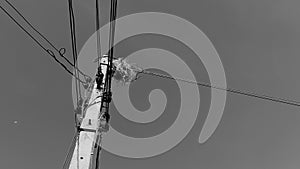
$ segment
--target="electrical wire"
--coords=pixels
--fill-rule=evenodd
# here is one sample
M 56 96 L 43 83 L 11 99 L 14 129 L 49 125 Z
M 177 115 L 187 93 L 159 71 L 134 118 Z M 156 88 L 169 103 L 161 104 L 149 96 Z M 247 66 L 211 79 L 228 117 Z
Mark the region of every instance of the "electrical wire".
M 101 46 L 100 41 L 101 41 L 99 29 L 100 29 L 100 17 L 99 4 L 98 0 L 94 0 L 96 1 L 96 24 L 97 40 L 97 53 L 98 63 L 98 67 L 100 67 L 100 63 L 101 51 Z
M 78 67 L 74 67 L 76 66 L 70 62 L 64 55 L 66 51 L 66 49 L 65 48 L 61 48 L 59 49 L 49 40 L 39 31 L 27 20 L 23 14 L 21 14 L 21 13 L 12 3 L 7 0 L 4 1 L 21 17 L 29 26 L 45 40 L 56 52 L 58 52 L 61 57 L 66 61 L 74 68 L 83 76 L 86 78 L 90 76 L 88 76 L 78 69 Z
M 174 78 L 170 76 L 160 74 L 147 71 L 144 71 L 140 73 L 142 73 L 170 79 L 181 81 L 188 83 L 196 84 L 200 86 L 222 90 L 233 93 L 257 98 L 281 103 L 300 107 L 300 102 L 292 100 L 276 97 L 264 95 L 261 95 L 253 92 L 237 90 L 238 89 L 222 88 L 217 86 L 213 86 L 209 84 L 191 81 L 177 78 Z M 9 18 L 14 21 L 15 24 L 20 28 L 33 40 L 45 51 L 58 63 L 71 75 L 76 78 L 79 82 L 84 84 L 87 82 L 84 82 L 78 78 L 71 72 L 66 68 L 66 66 L 59 61 L 51 50 L 47 49 L 36 39 L 21 25 L 0 5 L 1 10 L 4 11 Z M 38 32 L 26 19 L 25 17 L 18 12 L 16 8 L 14 8 L 20 15 L 29 25 Z M 54 45 L 50 45 L 55 49 L 61 54 L 64 53 L 61 51 L 65 48 L 58 50 Z M 67 62 L 70 63 L 73 67 L 77 67 L 74 65 L 71 62 Z M 49 44 L 53 44 L 52 43 L 45 38 L 44 39 L 48 42 L 50 42 Z M 7 2 L 13 7 L 7 0 L 4 0 Z M 44 37 L 40 32 L 39 34 L 43 37 Z M 110 13 L 113 13 L 113 9 L 112 12 Z M 80 71 L 79 69 L 76 70 Z
M 75 19 L 73 11 L 73 4 L 72 0 L 68 0 L 68 4 L 69 18 L 70 29 L 71 37 L 71 45 L 72 51 L 73 63 L 77 68 L 77 61 L 76 63 L 77 55 L 77 47 L 76 43 L 75 26 Z M 81 96 L 78 95 L 82 92 L 78 91 L 80 90 L 80 87 L 77 80 L 76 79 L 75 84 L 76 99 L 77 103 L 78 103 Z M 78 77 L 76 69 L 74 72 L 76 77 Z
M 86 82 L 84 82 L 80 79 L 79 79 L 69 70 L 68 69 L 65 65 L 58 60 L 53 52 L 53 51 L 50 50 L 45 48 L 39 41 L 35 38 L 17 21 L 16 20 L 13 16 L 9 14 L 7 10 L 5 10 L 0 4 L 0 8 L 12 21 L 20 28 L 37 44 L 46 52 L 58 63 L 64 68 L 64 70 L 72 76 L 76 78 L 78 80 L 83 84 L 86 84 Z
M 78 67 L 77 59 L 78 59 L 77 47 L 76 34 L 76 28 L 74 12 L 73 7 L 73 2 L 72 0 L 68 0 L 69 10 L 69 16 L 70 28 L 71 38 L 71 42 L 73 57 L 73 65 L 74 63 L 75 67 Z M 79 82 L 77 79 L 75 83 L 76 92 L 77 104 L 79 100 L 82 100 L 80 83 Z M 80 133 L 78 133 L 77 140 L 77 155 L 76 159 L 77 163 L 77 169 L 79 169 L 79 152 Z M 76 70 L 75 71 L 75 76 L 79 77 Z
M 110 95 L 107 97 L 111 97 L 111 84 L 112 76 L 113 58 L 114 41 L 115 27 L 115 23 L 117 12 L 117 0 L 111 0 L 110 11 L 110 23 L 109 40 L 109 44 L 108 61 L 107 72 L 106 74 L 104 88 L 104 94 L 106 95 Z M 101 112 L 103 107 L 104 107 L 108 110 L 109 110 L 109 101 L 107 104 L 105 101 L 105 106 L 104 106 L 104 102 L 101 102 L 100 110 Z
M 14 22 L 16 24 L 33 40 L 70 74 L 76 79 L 76 91 L 77 95 L 81 98 L 80 83 L 87 83 L 79 79 L 79 73 L 85 77 L 89 77 L 79 70 L 77 61 L 78 57 L 76 41 L 75 19 L 72 4 L 72 0 L 68 0 L 69 4 L 69 14 L 71 35 L 73 58 L 73 63 L 71 63 L 64 55 L 67 49 L 63 48 L 58 49 L 41 33 L 11 4 L 8 0 L 5 0 L 23 19 L 32 29 L 36 32 L 54 49 L 58 52 L 60 56 L 64 59 L 75 69 L 74 74 L 62 63 L 57 59 L 54 53 L 50 50 L 46 48 L 34 37 L 20 24 L 0 5 L 1 10 L 5 12 Z M 259 94 L 252 92 L 228 88 L 224 88 L 205 83 L 183 79 L 161 74 L 148 71 L 142 71 L 141 73 L 150 75 L 162 78 L 185 82 L 186 83 L 195 84 L 199 86 L 221 90 L 236 94 L 257 98 L 290 105 L 300 107 L 300 102 L 293 100 Z M 111 3 L 109 44 L 110 50 L 108 55 L 109 59 L 108 74 L 111 73 L 112 65 L 114 37 L 115 27 L 115 22 L 117 10 L 117 0 L 112 0 Z M 73 153 L 77 141 L 77 166 L 79 169 L 79 131 L 76 131 L 75 135 L 72 140 L 65 161 L 64 159 L 63 169 L 66 169 L 69 165 L 72 158 L 72 151 Z M 97 42 L 98 66 L 100 66 L 99 60 L 101 53 L 100 36 L 99 31 L 100 25 L 99 8 L 99 4 L 98 0 L 96 0 L 96 20 Z M 111 76 L 109 76 L 106 86 L 110 92 Z M 100 158 L 101 145 L 98 151 L 98 158 Z M 98 159 L 97 164 L 98 166 Z
M 73 152 L 75 148 L 78 134 L 78 131 L 76 131 L 70 144 L 68 150 L 68 152 L 64 161 L 62 169 L 67 169 L 67 168 L 70 164 L 70 162 L 72 159 Z
M 96 160 L 95 164 L 96 162 L 96 164 L 95 168 L 98 169 L 100 169 L 101 163 L 100 161 L 102 152 L 102 144 L 101 146 L 102 140 L 102 133 L 100 133 L 99 144 L 97 152 Z
M 111 90 L 111 85 L 112 69 L 113 65 L 114 47 L 114 41 L 115 31 L 115 27 L 117 12 L 117 0 L 111 0 L 110 18 L 110 27 L 109 42 L 109 46 L 108 63 L 109 61 L 107 75 L 108 75 L 107 82 L 107 89 L 110 94 Z
M 73 22 L 73 31 L 74 47 L 74 55 L 75 53 L 74 60 L 75 58 L 74 63 L 74 64 L 78 69 L 78 61 L 77 63 L 78 56 L 77 47 L 76 32 L 75 16 L 74 15 L 73 6 L 71 3 L 71 14 Z M 81 89 L 79 81 L 77 81 L 78 83 L 78 90 L 80 99 L 82 100 Z M 79 76 L 77 72 L 77 76 L 79 79 Z
M 162 78 L 164 78 L 179 81 L 186 82 L 184 83 L 196 84 L 196 85 L 205 87 L 210 88 L 226 91 L 228 92 L 246 96 L 267 100 L 280 103 L 286 104 L 294 106 L 300 107 L 300 102 L 293 100 L 277 97 L 270 96 L 256 93 L 255 92 L 245 91 L 234 89 L 228 88 L 224 88 L 216 86 L 206 83 L 202 83 L 195 81 L 187 80 L 179 78 L 176 78 L 168 75 L 164 75 L 159 73 L 155 73 L 150 71 L 146 71 L 144 70 L 142 71 L 137 73 L 141 73 L 150 75 Z

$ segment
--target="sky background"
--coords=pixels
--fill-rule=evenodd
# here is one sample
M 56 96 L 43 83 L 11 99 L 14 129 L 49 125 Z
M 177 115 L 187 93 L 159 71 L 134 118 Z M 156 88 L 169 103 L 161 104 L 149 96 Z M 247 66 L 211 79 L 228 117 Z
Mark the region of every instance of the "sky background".
M 229 87 L 292 99 L 300 100 L 300 81 L 298 77 L 300 70 L 299 44 L 300 40 L 300 1 L 294 0 L 229 0 L 225 1 L 215 0 L 163 0 L 121 0 L 118 7 L 118 17 L 139 12 L 163 12 L 173 14 L 188 20 L 200 28 L 212 42 L 219 54 L 224 66 Z M 4 13 L 0 11 L 0 48 L 1 52 L 0 71 L 2 81 L 0 91 L 1 114 L 0 123 L 1 134 L 0 145 L 0 169 L 48 169 L 61 168 L 74 132 L 74 122 L 71 83 L 71 77 L 9 19 Z M 300 112 L 300 108 L 272 102 L 228 93 L 225 111 L 219 126 L 211 138 L 203 145 L 198 144 L 198 137 L 209 108 L 210 96 L 209 89 L 199 87 L 201 95 L 201 105 L 196 123 L 187 137 L 175 148 L 159 156 L 145 159 L 132 159 L 120 157 L 104 151 L 102 155 L 102 169 L 118 168 L 129 169 L 141 168 L 232 169 L 297 169 L 300 165 Z M 146 110 L 150 107 L 147 100 L 150 90 L 157 88 L 164 90 L 168 99 L 168 106 L 160 119 L 144 126 L 127 121 L 112 108 L 111 124 L 122 133 L 138 137 L 146 137 L 158 134 L 171 125 L 176 116 L 176 103 L 180 102 L 180 96 L 175 82 L 144 76 L 130 86 L 130 98 L 137 109 Z M 55 0 L 13 0 L 12 3 L 43 33 L 58 47 L 64 47 L 70 52 L 70 37 L 67 7 L 67 1 Z M 139 49 L 150 47 L 159 47 L 174 52 L 190 65 L 198 81 L 208 82 L 207 72 L 201 63 L 195 59 L 192 52 L 174 39 L 152 35 L 131 37 L 118 45 L 116 55 L 126 56 Z M 90 0 L 82 1 L 74 0 L 77 22 L 78 45 L 80 49 L 85 42 L 94 32 L 94 1 Z M 107 24 L 109 0 L 102 0 L 101 5 L 101 25 Z M 187 59 L 187 54 L 192 59 Z

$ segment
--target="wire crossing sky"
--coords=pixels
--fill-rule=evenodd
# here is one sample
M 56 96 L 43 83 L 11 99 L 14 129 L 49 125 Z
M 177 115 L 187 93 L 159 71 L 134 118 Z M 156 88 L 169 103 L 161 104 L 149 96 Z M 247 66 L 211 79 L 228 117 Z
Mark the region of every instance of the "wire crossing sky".
M 288 100 L 288 99 L 271 96 L 264 95 L 258 94 L 254 92 L 250 91 L 242 91 L 240 90 L 227 88 L 223 88 L 206 83 L 204 83 L 183 79 L 178 78 L 170 76 L 152 72 L 148 71 L 142 71 L 141 73 L 159 77 L 162 78 L 170 79 L 187 83 L 195 84 L 196 85 L 205 87 L 212 88 L 225 91 L 236 94 L 247 96 L 260 99 L 267 100 L 279 103 L 288 104 L 288 105 L 300 107 L 300 102 L 293 100 Z
M 204 83 L 177 78 L 161 74 L 148 71 L 142 71 L 141 73 L 150 75 L 163 78 L 171 79 L 188 83 L 191 83 L 200 86 L 222 90 L 232 93 L 246 96 L 270 101 L 289 105 L 294 106 L 300 107 L 300 103 L 299 101 L 282 98 L 278 97 L 270 96 L 259 94 L 255 92 L 249 91 L 244 91 L 236 89 L 227 88 L 227 89 L 205 83 Z M 62 55 L 65 53 L 65 49 L 63 48 L 59 50 L 44 36 L 35 28 L 30 23 L 9 1 L 5 0 L 27 23 L 47 41 L 65 60 L 67 60 L 70 65 L 76 70 L 86 77 L 88 77 L 76 67 L 76 59 L 77 55 L 75 31 L 74 26 L 75 28 L 75 21 L 72 7 L 68 8 L 70 9 L 70 24 L 72 40 L 73 57 L 75 57 L 74 63 L 72 63 L 64 56 Z M 76 73 L 74 74 L 69 70 L 67 69 L 65 65 L 58 60 L 55 56 L 53 52 L 45 47 L 28 32 L 23 26 L 19 24 L 17 20 L 11 15 L 1 6 L 0 7 L 17 25 L 19 27 L 28 35 L 44 50 L 54 58 L 56 62 L 60 64 L 66 71 L 77 79 L 77 81 L 83 84 L 87 82 L 80 80 Z M 98 26 L 99 18 L 99 13 L 96 17 L 97 24 L 96 28 L 98 29 L 99 25 Z M 115 5 L 117 5 L 113 3 L 112 6 L 112 13 L 115 9 Z M 111 14 L 111 20 L 116 17 L 115 15 Z M 113 35 L 110 35 L 110 39 L 113 38 Z M 72 4 L 71 0 L 68 1 Z M 113 25 L 111 28 L 114 29 Z M 82 93 L 80 92 L 78 91 L 78 93 Z M 79 89 L 77 90 L 80 90 L 80 86 Z M 61 52 L 64 51 L 63 53 Z
M 64 70 L 72 76 L 74 76 L 80 82 L 84 84 L 86 82 L 84 82 L 77 77 L 61 62 L 56 58 L 56 56 L 52 50 L 48 49 L 39 42 L 34 36 L 30 34 L 30 32 L 25 29 L 9 12 L 0 5 L 1 10 L 21 29 L 37 44 L 45 51 L 58 63 L 64 68 Z M 75 65 L 68 60 L 64 55 L 66 51 L 66 49 L 64 48 L 59 49 L 57 48 L 42 34 L 23 16 L 17 9 L 17 8 L 12 5 L 9 1 L 5 0 L 9 6 L 11 6 L 33 30 L 39 34 L 51 47 L 53 47 L 56 52 L 65 60 L 74 68 L 80 72 L 85 78 L 88 78 L 88 76 L 86 75 L 78 69 L 77 69 Z
M 240 94 L 239 92 L 221 91 L 221 93 L 228 92 L 225 111 L 219 127 L 207 144 L 199 144 L 194 138 L 198 138 L 211 102 L 211 92 L 225 89 L 215 89 L 210 86 L 223 87 L 210 81 L 205 68 L 190 49 L 186 48 L 175 40 L 160 36 L 145 35 L 131 38 L 117 44 L 115 57 L 135 55 L 133 52 L 149 47 L 165 49 L 177 55 L 189 65 L 194 73 L 196 80 L 189 84 L 174 78 L 190 81 L 189 77 L 174 74 L 171 78 L 163 78 L 165 70 L 144 69 L 160 76 L 140 73 L 141 78 L 128 85 L 131 104 L 139 110 L 147 110 L 153 94 L 165 94 L 168 102 L 162 116 L 151 124 L 142 125 L 129 122 L 122 117 L 122 113 L 112 105 L 112 126 L 122 133 L 135 137 L 149 137 L 165 131 L 176 119 L 180 104 L 180 96 L 179 85 L 196 87 L 197 83 L 204 84 L 197 88 L 201 97 L 201 104 L 195 126 L 182 143 L 172 150 L 156 158 L 151 158 L 142 160 L 123 158 L 105 151 L 102 154 L 103 162 L 101 168 L 147 169 L 154 168 L 210 168 L 219 169 L 250 168 L 295 169 L 299 168 L 300 145 L 299 124 L 300 115 L 298 106 Z M 70 30 L 68 20 L 68 1 L 54 0 L 43 0 L 11 1 L 33 24 L 37 28 L 57 46 L 58 52 L 39 35 L 3 0 L 0 4 L 27 31 L 46 48 L 53 51 L 48 58 L 49 51 L 43 52 L 32 38 L 23 32 L 4 12 L 0 12 L 1 28 L 1 52 L 3 56 L 0 67 L 2 74 L 1 126 L 4 136 L 0 141 L 0 147 L 2 154 L 1 168 L 48 169 L 61 168 L 74 132 L 74 118 L 71 82 L 69 73 L 63 74 L 65 70 L 52 63 L 53 53 L 73 74 L 75 65 L 72 66 Z M 213 43 L 221 57 L 230 89 L 262 95 L 275 96 L 294 102 L 300 101 L 299 56 L 300 28 L 299 15 L 299 1 L 288 1 L 230 0 L 226 1 L 168 0 L 127 0 L 118 2 L 118 18 L 141 12 L 157 11 L 170 14 L 175 14 L 190 21 L 205 33 Z M 74 10 L 76 17 L 78 50 L 94 32 L 95 1 L 76 1 L 74 1 Z M 100 0 L 101 26 L 109 21 L 109 1 Z M 60 53 L 69 59 L 70 63 L 60 57 Z M 91 71 L 83 67 L 80 71 L 86 73 Z M 84 76 L 79 73 L 84 83 Z M 65 47 L 65 51 L 60 47 Z

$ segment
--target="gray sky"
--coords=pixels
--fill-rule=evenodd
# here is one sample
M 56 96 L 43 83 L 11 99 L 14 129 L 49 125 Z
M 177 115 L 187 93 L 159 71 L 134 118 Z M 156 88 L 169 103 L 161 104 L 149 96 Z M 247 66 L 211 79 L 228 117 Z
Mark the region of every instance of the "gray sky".
M 225 1 L 209 0 L 202 1 L 196 0 L 187 0 L 183 1 L 175 0 L 124 0 L 119 2 L 118 17 L 138 12 L 161 12 L 170 13 L 186 19 L 200 28 L 211 40 L 219 54 L 226 72 L 228 87 L 249 90 L 265 94 L 300 100 L 300 81 L 298 77 L 300 59 L 299 55 L 300 30 L 299 11 L 300 1 L 292 0 L 229 0 Z M 14 24 L 4 13 L 0 11 L 0 40 L 1 60 L 0 65 L 2 81 L 1 94 L 1 112 L 0 125 L 1 129 L 0 150 L 0 167 L 4 169 L 52 169 L 61 167 L 74 131 L 72 94 L 71 89 L 71 77 Z M 130 159 L 103 152 L 103 169 L 116 168 L 130 169 L 141 168 L 181 168 L 194 169 L 199 168 L 208 169 L 297 169 L 300 165 L 300 142 L 299 123 L 300 117 L 299 108 L 237 95 L 228 94 L 226 107 L 221 123 L 212 137 L 203 145 L 197 144 L 198 137 L 209 107 L 210 91 L 204 88 L 199 88 L 202 99 L 201 106 L 196 124 L 188 136 L 175 148 L 157 157 L 145 159 Z M 13 0 L 12 3 L 42 32 L 59 47 L 66 47 L 70 52 L 69 24 L 67 17 L 67 1 L 51 0 Z M 156 127 L 143 127 L 122 119 L 112 106 L 112 124 L 124 134 L 142 136 L 155 135 L 171 125 L 175 116 L 169 113 L 177 107 L 168 106 L 164 113 L 164 117 L 151 125 Z M 166 94 L 173 106 L 178 100 L 178 94 L 173 94 L 165 87 L 176 87 L 175 83 L 168 81 L 146 76 L 130 87 L 130 94 L 134 105 L 143 111 L 148 108 L 147 100 L 149 91 L 154 88 L 146 84 L 151 83 L 166 90 Z M 121 43 L 117 49 L 119 55 L 129 54 L 135 50 L 159 44 L 183 57 L 193 53 L 176 42 L 166 38 L 150 36 L 130 38 L 127 43 Z M 80 1 L 74 0 L 76 4 L 77 27 L 79 40 L 78 44 L 80 48 L 94 31 L 94 1 Z M 202 65 L 198 62 L 199 66 L 192 65 L 196 78 L 200 81 L 208 81 L 207 73 Z M 102 25 L 106 23 L 108 18 L 108 1 L 101 1 Z M 185 59 L 188 64 L 195 64 L 192 60 Z M 173 47 L 163 46 L 170 41 Z

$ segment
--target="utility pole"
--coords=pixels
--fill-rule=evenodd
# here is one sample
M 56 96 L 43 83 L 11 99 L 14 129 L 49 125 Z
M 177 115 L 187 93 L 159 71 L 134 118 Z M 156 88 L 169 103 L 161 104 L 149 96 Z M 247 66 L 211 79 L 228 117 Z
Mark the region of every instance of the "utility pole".
M 108 131 L 109 127 L 108 123 L 110 119 L 109 110 L 109 104 L 110 104 L 112 95 L 111 90 L 111 83 L 114 72 L 113 60 L 114 50 L 113 46 L 114 44 L 115 22 L 117 13 L 117 0 L 111 0 L 110 19 L 109 47 L 108 55 L 101 57 L 98 52 L 98 63 L 100 61 L 96 75 L 95 79 L 87 89 L 88 93 L 86 99 L 82 105 L 82 113 L 79 117 L 77 126 L 78 134 L 75 147 L 73 151 L 72 157 L 70 162 L 69 169 L 99 169 L 100 154 L 101 150 L 101 146 L 102 134 Z M 99 26 L 98 0 L 96 0 L 97 16 L 97 39 L 100 39 L 98 32 Z M 97 42 L 97 52 L 99 45 L 97 40 Z
M 108 131 L 108 124 L 109 118 L 108 111 L 109 110 L 102 106 L 109 104 L 111 98 L 105 94 L 105 88 L 107 79 L 107 71 L 109 68 L 108 55 L 102 57 L 100 61 L 100 66 L 96 75 L 96 78 L 89 88 L 91 92 L 83 104 L 83 113 L 81 117 L 79 117 L 78 133 L 79 133 L 76 141 L 76 145 L 74 149 L 70 164 L 68 169 L 97 169 L 99 160 L 99 154 L 101 150 L 101 142 L 102 134 Z

